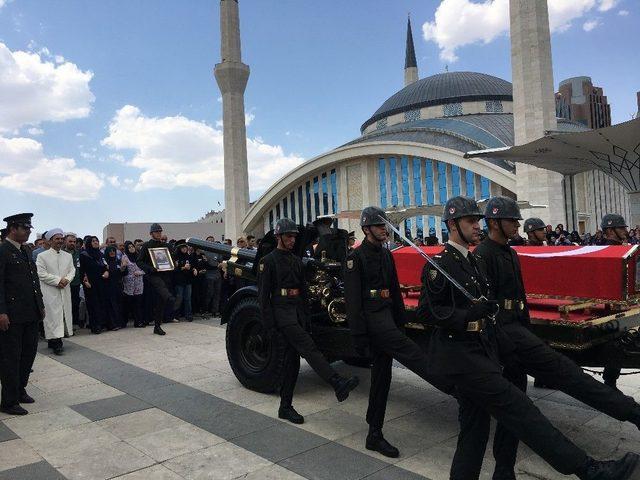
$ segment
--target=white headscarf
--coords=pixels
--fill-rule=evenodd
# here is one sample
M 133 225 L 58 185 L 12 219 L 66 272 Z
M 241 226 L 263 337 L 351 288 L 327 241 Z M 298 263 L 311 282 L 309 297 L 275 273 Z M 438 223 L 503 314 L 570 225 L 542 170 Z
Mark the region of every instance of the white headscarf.
M 50 241 L 54 235 L 59 234 L 63 235 L 62 234 L 64 233 L 62 229 L 58 228 L 54 228 L 47 231 L 45 236 L 46 240 Z

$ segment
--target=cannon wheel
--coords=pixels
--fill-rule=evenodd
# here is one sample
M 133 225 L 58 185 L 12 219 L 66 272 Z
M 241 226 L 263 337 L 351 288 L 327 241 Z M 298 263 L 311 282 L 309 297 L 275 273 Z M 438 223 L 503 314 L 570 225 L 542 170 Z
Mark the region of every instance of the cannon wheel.
M 280 389 L 283 377 L 284 356 L 286 345 L 285 341 L 279 334 L 269 337 L 263 326 L 257 298 L 252 297 L 241 300 L 232 311 L 226 332 L 226 347 L 229 363 L 236 377 L 246 388 L 263 393 L 271 393 Z

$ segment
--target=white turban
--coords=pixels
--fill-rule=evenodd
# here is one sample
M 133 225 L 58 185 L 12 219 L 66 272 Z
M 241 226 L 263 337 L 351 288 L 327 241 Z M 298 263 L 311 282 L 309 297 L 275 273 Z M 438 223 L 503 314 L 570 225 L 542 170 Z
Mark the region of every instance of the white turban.
M 58 228 L 54 228 L 47 231 L 45 236 L 46 240 L 50 241 L 54 235 L 58 234 L 62 235 L 64 233 L 62 229 Z

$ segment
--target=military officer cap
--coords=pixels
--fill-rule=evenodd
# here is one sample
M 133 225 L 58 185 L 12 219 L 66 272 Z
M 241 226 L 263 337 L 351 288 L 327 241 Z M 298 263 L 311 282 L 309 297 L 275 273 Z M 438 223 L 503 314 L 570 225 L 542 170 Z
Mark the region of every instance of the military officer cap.
M 2 219 L 7 223 L 7 227 L 12 226 L 21 226 L 25 228 L 33 228 L 31 223 L 31 219 L 34 215 L 31 213 L 19 213 Z
M 313 225 L 317 226 L 321 224 L 325 224 L 329 227 L 333 222 L 333 216 L 331 215 L 320 215 L 313 221 Z
M 388 221 L 386 214 L 383 210 L 379 208 L 374 206 L 364 208 L 361 214 L 360 227 L 369 226 L 380 225 L 384 225 L 386 220 Z
M 515 200 L 508 197 L 496 196 L 498 197 L 493 197 L 488 200 L 485 210 L 485 219 L 507 219 L 522 220 L 520 210 Z
M 186 239 L 180 239 L 175 242 L 175 248 L 179 248 L 183 246 L 187 246 Z
M 280 235 L 288 233 L 299 233 L 297 226 L 295 222 L 287 218 L 283 218 L 278 220 L 275 227 L 274 232 L 275 235 Z
M 533 232 L 533 231 L 541 229 L 545 229 L 546 227 L 545 223 L 539 218 L 535 217 L 532 217 L 527 219 L 524 224 L 524 229 L 525 233 Z
M 462 196 L 457 196 L 448 200 L 445 205 L 442 218 L 443 221 L 453 220 L 469 216 L 477 217 L 479 219 L 484 217 L 477 204 L 476 201 L 471 198 Z
M 608 228 L 627 228 L 628 226 L 625 220 L 621 215 L 617 214 L 607 214 L 603 217 L 601 225 L 601 229 L 604 230 Z
M 163 230 L 161 225 L 157 223 L 153 223 L 150 227 L 150 233 L 158 232 L 162 232 Z

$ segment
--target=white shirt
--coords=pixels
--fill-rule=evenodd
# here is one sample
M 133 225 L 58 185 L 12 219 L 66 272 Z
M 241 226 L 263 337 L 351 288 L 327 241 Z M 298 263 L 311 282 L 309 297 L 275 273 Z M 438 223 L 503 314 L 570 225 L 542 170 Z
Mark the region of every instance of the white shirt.
M 469 252 L 468 248 L 465 247 L 451 240 L 448 240 L 447 243 L 452 246 L 461 253 L 466 260 Z

